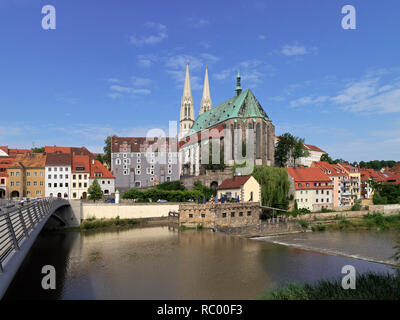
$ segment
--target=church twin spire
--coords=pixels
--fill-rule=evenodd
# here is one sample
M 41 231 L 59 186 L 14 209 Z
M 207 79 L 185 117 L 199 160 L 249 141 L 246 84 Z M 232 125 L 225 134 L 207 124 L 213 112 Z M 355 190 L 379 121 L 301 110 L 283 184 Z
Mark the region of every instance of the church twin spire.
M 180 122 L 179 139 L 183 138 L 190 130 L 192 128 L 194 121 L 194 108 L 193 99 L 191 91 L 189 69 L 189 64 L 187 61 L 186 70 L 184 88 L 182 97 L 181 101 Z M 204 80 L 203 95 L 201 101 L 199 115 L 207 111 L 211 110 L 212 106 L 212 102 L 210 94 L 210 90 L 208 76 L 208 67 L 206 66 L 205 76 Z
M 211 110 L 212 106 L 212 101 L 210 96 L 210 92 L 208 76 L 208 67 L 206 66 L 205 76 L 204 80 L 203 95 L 201 101 L 199 115 L 207 111 Z

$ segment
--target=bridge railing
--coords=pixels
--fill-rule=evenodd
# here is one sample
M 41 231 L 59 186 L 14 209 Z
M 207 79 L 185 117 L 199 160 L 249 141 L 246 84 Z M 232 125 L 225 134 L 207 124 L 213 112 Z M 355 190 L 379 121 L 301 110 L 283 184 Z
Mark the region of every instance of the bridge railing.
M 49 197 L 51 198 L 44 198 L 36 199 L 16 204 L 0 207 L 0 273 L 3 272 L 4 263 L 9 259 L 12 254 L 20 249 L 20 246 L 23 242 L 48 213 L 61 201 L 67 201 L 59 198 Z

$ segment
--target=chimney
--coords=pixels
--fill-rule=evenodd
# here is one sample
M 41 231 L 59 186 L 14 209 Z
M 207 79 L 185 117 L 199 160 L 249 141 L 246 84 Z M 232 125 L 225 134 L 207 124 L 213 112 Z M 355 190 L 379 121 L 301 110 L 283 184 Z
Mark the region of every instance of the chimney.
M 92 164 L 94 165 L 95 164 L 95 160 L 93 158 L 92 160 Z

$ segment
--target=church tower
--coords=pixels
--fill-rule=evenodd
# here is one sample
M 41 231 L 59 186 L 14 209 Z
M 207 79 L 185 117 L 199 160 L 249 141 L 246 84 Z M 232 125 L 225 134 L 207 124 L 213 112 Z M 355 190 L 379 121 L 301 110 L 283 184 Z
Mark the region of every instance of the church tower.
M 204 80 L 203 95 L 201 100 L 200 109 L 199 115 L 200 115 L 205 112 L 211 110 L 212 106 L 212 101 L 210 96 L 210 92 L 208 76 L 208 67 L 206 66 L 205 76 Z
M 181 139 L 189 132 L 193 125 L 194 121 L 194 107 L 190 84 L 189 67 L 189 63 L 187 63 L 183 95 L 181 101 L 180 122 L 179 139 Z

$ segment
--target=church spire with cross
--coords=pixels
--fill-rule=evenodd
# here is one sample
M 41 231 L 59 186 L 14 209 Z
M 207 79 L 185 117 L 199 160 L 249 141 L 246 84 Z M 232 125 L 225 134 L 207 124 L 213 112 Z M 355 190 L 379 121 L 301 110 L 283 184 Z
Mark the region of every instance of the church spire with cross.
M 212 101 L 210 95 L 210 91 L 208 75 L 208 67 L 206 66 L 205 76 L 204 80 L 203 95 L 201 101 L 199 114 L 201 114 L 207 111 L 211 110 L 212 106 Z
M 186 70 L 184 88 L 182 97 L 181 101 L 180 120 L 179 139 L 183 138 L 190 130 L 192 128 L 194 121 L 194 108 L 193 99 L 191 91 L 190 81 L 189 66 L 189 61 L 186 65 Z

